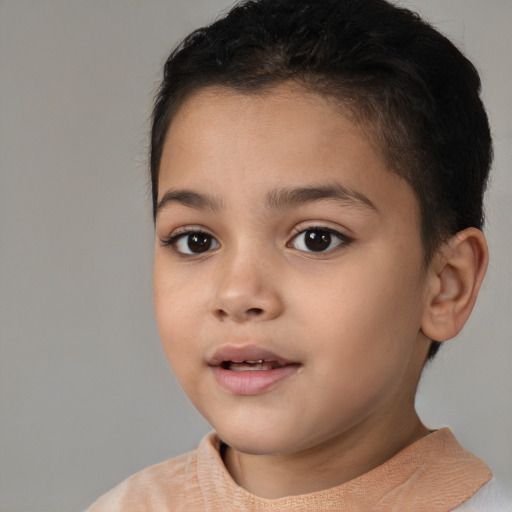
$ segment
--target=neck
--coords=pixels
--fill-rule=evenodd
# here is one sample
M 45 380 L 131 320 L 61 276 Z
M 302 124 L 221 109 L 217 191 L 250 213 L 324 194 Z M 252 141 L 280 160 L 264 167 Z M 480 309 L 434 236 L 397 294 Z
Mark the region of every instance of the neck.
M 253 455 L 241 453 L 227 446 L 224 455 L 224 461 L 227 469 L 236 483 L 251 493 L 263 498 L 272 499 L 315 492 L 338 486 L 368 472 L 388 460 L 400 451 L 429 433 L 428 429 L 421 423 L 413 407 L 407 421 L 403 421 L 397 426 L 396 417 L 382 418 L 375 424 L 361 425 L 321 444 L 297 453 L 273 455 Z

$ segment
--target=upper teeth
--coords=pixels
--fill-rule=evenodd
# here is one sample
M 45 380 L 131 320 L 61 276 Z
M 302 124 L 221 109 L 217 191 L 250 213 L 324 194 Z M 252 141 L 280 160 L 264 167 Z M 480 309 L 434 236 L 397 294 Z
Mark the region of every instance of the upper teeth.
M 223 368 L 232 371 L 253 371 L 272 370 L 277 368 L 280 366 L 274 361 L 265 361 L 261 359 L 259 360 L 245 360 L 242 362 L 227 362 L 222 364 Z

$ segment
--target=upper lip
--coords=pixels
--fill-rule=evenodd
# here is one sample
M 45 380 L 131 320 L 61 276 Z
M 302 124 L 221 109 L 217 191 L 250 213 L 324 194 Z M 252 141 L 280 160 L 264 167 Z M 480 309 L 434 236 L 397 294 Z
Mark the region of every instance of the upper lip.
M 228 361 L 241 363 L 245 361 L 249 361 L 253 362 L 258 361 L 271 362 L 277 362 L 281 367 L 290 364 L 294 364 L 294 362 L 286 359 L 265 348 L 254 345 L 224 345 L 218 349 L 208 361 L 209 366 L 219 366 L 224 362 Z

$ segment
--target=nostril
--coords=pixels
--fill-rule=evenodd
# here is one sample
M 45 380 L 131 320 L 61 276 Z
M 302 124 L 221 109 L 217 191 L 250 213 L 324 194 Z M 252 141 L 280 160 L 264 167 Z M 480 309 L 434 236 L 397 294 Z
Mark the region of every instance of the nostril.
M 214 313 L 219 319 L 223 319 L 228 316 L 228 313 L 225 311 L 221 309 L 219 309 L 214 312 Z
M 234 319 L 239 321 L 244 320 L 248 320 L 252 318 L 261 317 L 264 313 L 265 309 L 255 307 L 244 310 L 239 312 L 235 312 L 231 313 L 223 309 L 217 309 L 213 311 L 214 316 L 219 320 L 223 321 L 231 317 Z

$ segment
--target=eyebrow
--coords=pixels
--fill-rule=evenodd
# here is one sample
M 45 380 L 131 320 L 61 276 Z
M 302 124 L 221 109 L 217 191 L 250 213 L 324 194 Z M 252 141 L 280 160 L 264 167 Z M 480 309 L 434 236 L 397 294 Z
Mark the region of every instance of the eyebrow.
M 374 204 L 366 195 L 337 183 L 333 183 L 325 185 L 316 185 L 288 188 L 282 188 L 270 191 L 267 195 L 265 202 L 265 206 L 272 210 L 287 209 L 322 200 L 333 200 L 345 206 L 349 205 L 369 208 L 378 212 L 378 210 Z M 217 211 L 224 207 L 222 199 L 209 194 L 196 192 L 188 189 L 172 190 L 167 191 L 157 205 L 156 214 L 171 204 L 178 203 L 193 209 Z
M 221 199 L 211 195 L 200 193 L 186 189 L 181 190 L 171 190 L 167 191 L 157 205 L 156 214 L 158 213 L 172 203 L 178 203 L 191 208 L 202 210 L 206 209 L 209 210 L 216 211 L 222 208 L 223 204 Z
M 285 188 L 272 191 L 267 195 L 266 205 L 271 209 L 283 209 L 295 207 L 309 203 L 324 200 L 333 200 L 345 206 L 349 205 L 369 208 L 378 212 L 377 208 L 371 200 L 364 194 L 335 182 L 327 185 L 315 185 L 303 187 L 289 188 Z

